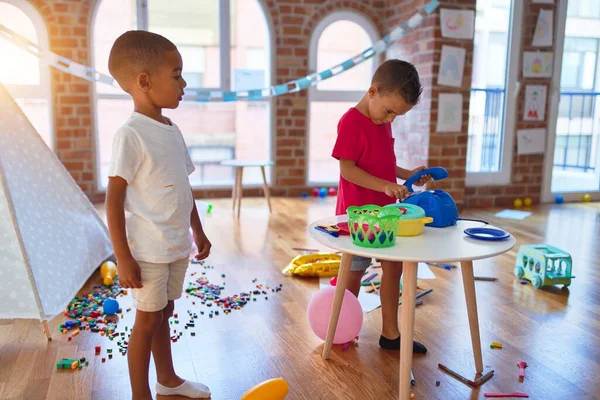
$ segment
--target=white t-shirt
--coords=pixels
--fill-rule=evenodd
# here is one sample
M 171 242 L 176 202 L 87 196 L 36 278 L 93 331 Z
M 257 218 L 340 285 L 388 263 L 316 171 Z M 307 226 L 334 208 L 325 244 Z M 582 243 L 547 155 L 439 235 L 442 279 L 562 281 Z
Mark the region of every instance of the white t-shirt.
M 190 225 L 190 217 L 194 202 L 188 177 L 195 169 L 190 157 L 181 132 L 175 124 L 167 125 L 139 113 L 134 112 L 127 122 L 117 131 L 113 142 L 112 157 L 108 172 L 108 177 L 119 176 L 127 181 L 126 198 L 124 203 L 128 243 L 135 260 L 155 263 L 169 263 L 189 256 L 191 250 Z

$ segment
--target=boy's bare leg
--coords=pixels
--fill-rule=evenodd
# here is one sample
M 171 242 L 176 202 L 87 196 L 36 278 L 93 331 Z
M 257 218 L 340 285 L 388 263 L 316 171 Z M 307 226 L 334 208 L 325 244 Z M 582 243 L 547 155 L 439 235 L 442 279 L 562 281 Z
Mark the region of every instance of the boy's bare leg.
M 398 316 L 400 285 L 400 278 L 402 274 L 402 262 L 381 261 L 383 275 L 381 279 L 380 293 L 382 312 L 382 335 L 388 339 L 397 339 L 400 335 L 398 324 Z
M 211 393 L 209 388 L 205 385 L 199 382 L 187 381 L 178 376 L 174 369 L 171 347 L 169 320 L 173 313 L 174 301 L 168 301 L 167 305 L 162 311 L 163 319 L 154 336 L 152 343 L 152 352 L 155 363 L 158 384 L 157 382 L 156 388 L 157 394 L 168 396 L 173 395 L 183 396 L 191 398 L 209 398 Z
M 357 297 L 358 297 L 361 285 L 361 281 L 363 274 L 364 276 L 364 271 L 350 271 L 349 276 L 347 287 L 346 289 L 350 291 L 352 293 Z
M 180 378 L 174 370 L 171 347 L 169 319 L 172 316 L 174 308 L 174 301 L 168 301 L 167 305 L 162 311 L 162 321 L 155 333 L 152 342 L 152 353 L 155 364 L 158 382 L 162 385 L 168 387 L 177 387 L 184 383 L 184 379 Z
M 398 324 L 398 318 L 400 283 L 400 278 L 403 270 L 401 262 L 396 262 L 382 261 L 382 269 L 383 275 L 381 281 L 380 293 L 382 310 L 382 333 L 379 343 L 381 348 L 399 350 L 400 348 L 400 334 Z M 413 340 L 413 354 L 425 354 L 428 350 L 423 344 Z
M 128 349 L 128 363 L 133 400 L 152 400 L 152 396 L 149 384 L 149 379 L 148 374 L 149 370 L 150 356 L 153 340 L 155 333 L 162 322 L 163 316 L 163 311 L 153 312 L 146 312 L 137 310 L 134 325 L 129 342 Z

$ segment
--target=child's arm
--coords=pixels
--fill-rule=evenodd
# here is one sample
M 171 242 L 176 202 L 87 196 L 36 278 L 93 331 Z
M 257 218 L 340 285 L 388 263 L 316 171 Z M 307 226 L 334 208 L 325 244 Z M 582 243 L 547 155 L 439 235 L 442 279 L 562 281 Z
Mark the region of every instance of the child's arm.
M 359 186 L 380 192 L 384 192 L 389 196 L 404 199 L 408 196 L 408 190 L 405 186 L 390 182 L 376 177 L 366 172 L 356 165 L 354 161 L 346 159 L 340 159 L 340 171 L 343 178 L 350 182 Z
M 398 166 L 396 168 L 396 177 L 405 181 L 409 179 L 413 175 L 422 170 L 428 168 L 424 166 L 418 167 L 413 170 L 408 170 Z M 422 186 L 432 179 L 430 175 L 424 175 L 414 184 L 418 186 Z
M 407 180 L 409 177 L 413 175 L 413 171 L 405 169 L 401 167 L 397 166 L 396 169 L 396 177 L 403 180 Z
M 201 260 L 207 258 L 210 253 L 210 250 L 212 246 L 205 233 L 202 226 L 196 206 L 195 202 L 194 200 L 190 223 L 192 230 L 195 242 L 199 253 L 194 258 Z M 193 196 L 193 190 L 192 192 L 192 198 Z
M 106 213 L 110 237 L 117 260 L 117 268 L 120 285 L 125 288 L 139 288 L 143 287 L 141 280 L 141 273 L 140 268 L 137 262 L 133 257 L 127 242 L 125 222 L 124 204 L 127 185 L 127 181 L 119 176 L 111 176 L 108 183 L 106 199 Z

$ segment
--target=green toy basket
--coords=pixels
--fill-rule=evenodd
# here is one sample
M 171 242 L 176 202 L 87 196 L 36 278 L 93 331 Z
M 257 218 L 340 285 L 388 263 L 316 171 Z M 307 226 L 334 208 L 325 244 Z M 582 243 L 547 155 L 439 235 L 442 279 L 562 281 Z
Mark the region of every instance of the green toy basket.
M 367 205 L 360 207 L 352 206 L 347 209 L 348 219 L 348 227 L 353 243 L 358 246 L 372 248 L 384 248 L 394 246 L 397 234 L 400 224 L 401 211 L 397 209 L 386 209 L 382 212 L 383 208 L 375 205 Z

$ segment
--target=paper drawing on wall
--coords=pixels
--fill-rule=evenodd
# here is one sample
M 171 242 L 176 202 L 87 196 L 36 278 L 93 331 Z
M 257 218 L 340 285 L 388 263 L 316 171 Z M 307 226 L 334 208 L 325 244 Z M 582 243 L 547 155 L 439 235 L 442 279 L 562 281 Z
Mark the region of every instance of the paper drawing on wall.
M 461 39 L 472 39 L 474 31 L 474 10 L 464 10 L 446 9 L 442 8 L 440 12 L 441 29 L 443 37 Z
M 538 17 L 533 39 L 532 45 L 536 47 L 548 47 L 552 46 L 553 36 L 553 10 L 540 10 Z
M 460 132 L 462 127 L 462 118 L 463 98 L 462 94 L 444 93 L 440 93 L 438 99 L 438 109 L 437 132 Z
M 462 87 L 462 82 L 466 53 L 466 49 L 458 47 L 448 46 L 443 45 L 442 50 L 437 84 L 441 85 L 457 87 Z
M 548 78 L 552 76 L 552 72 L 553 52 L 525 52 L 523 59 L 523 77 L 540 78 Z
M 518 153 L 519 155 L 532 154 L 544 153 L 545 149 L 545 137 L 546 129 L 526 129 L 522 130 L 517 130 L 517 141 Z
M 547 94 L 547 87 L 543 85 L 527 85 L 525 95 L 525 107 L 523 115 L 523 119 L 527 121 L 543 121 L 545 117 L 545 113 Z

